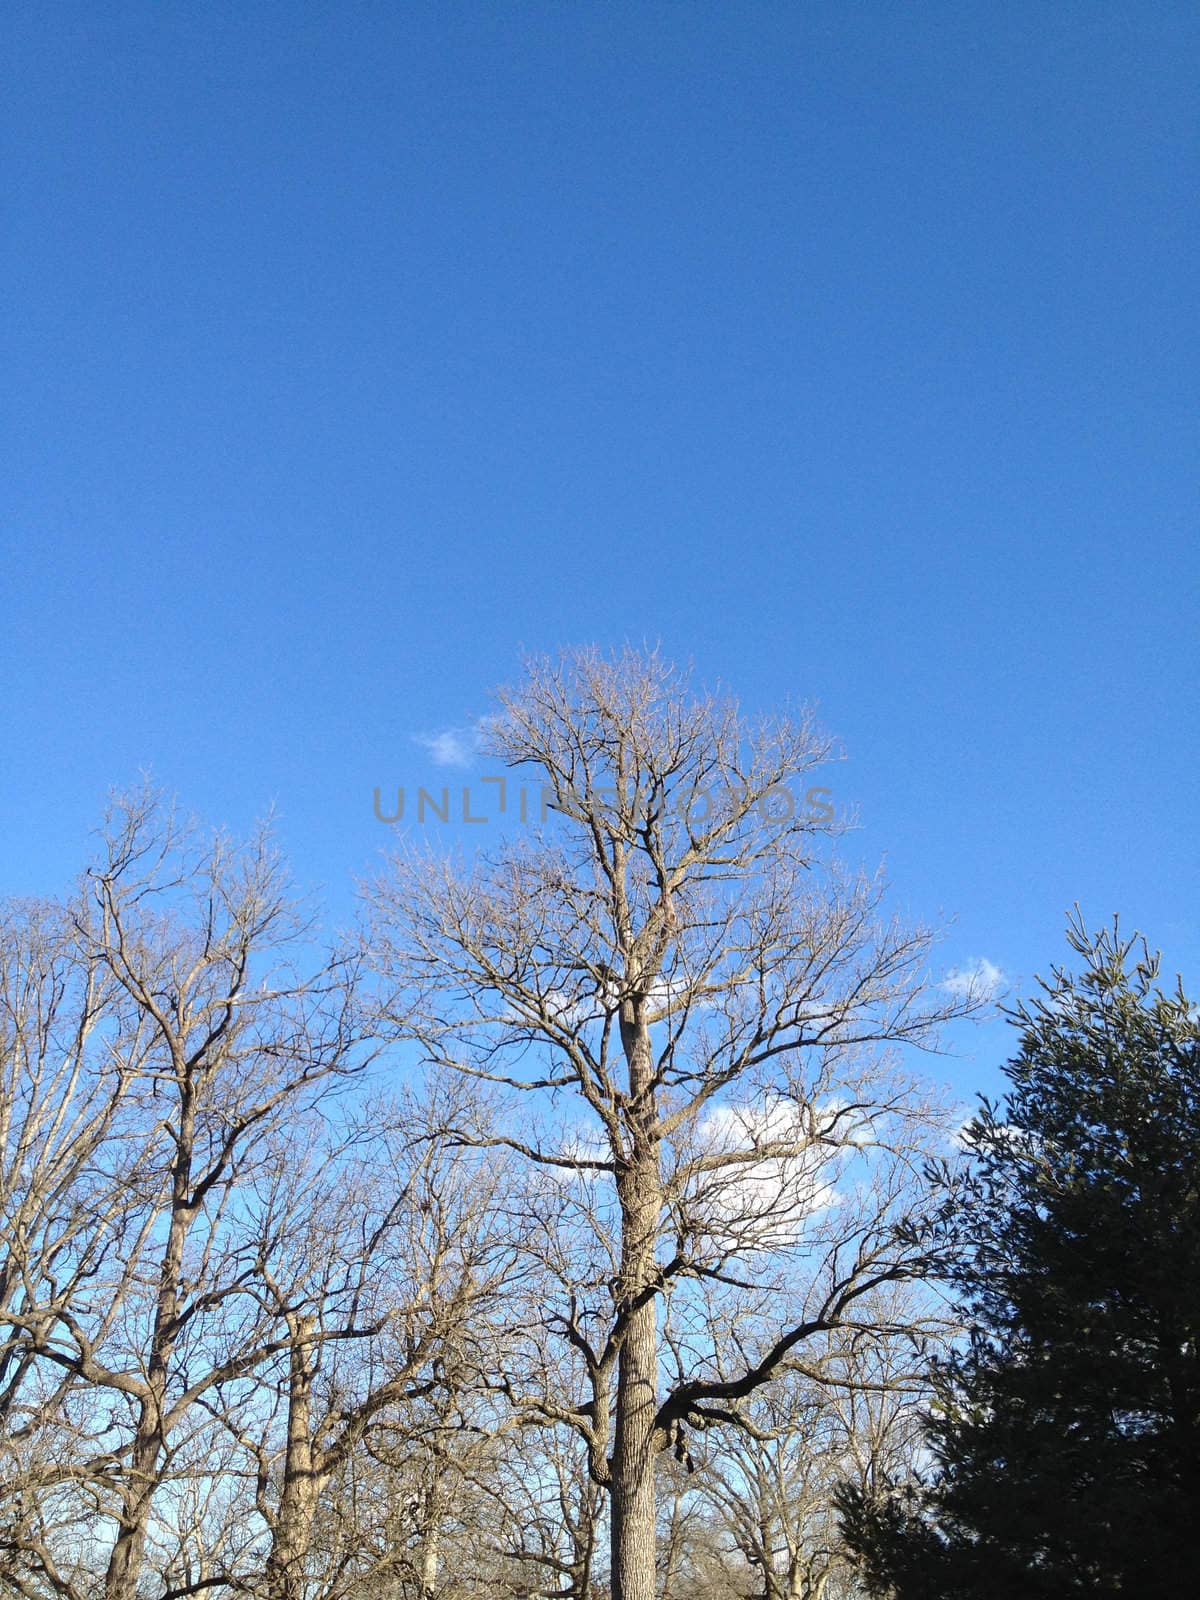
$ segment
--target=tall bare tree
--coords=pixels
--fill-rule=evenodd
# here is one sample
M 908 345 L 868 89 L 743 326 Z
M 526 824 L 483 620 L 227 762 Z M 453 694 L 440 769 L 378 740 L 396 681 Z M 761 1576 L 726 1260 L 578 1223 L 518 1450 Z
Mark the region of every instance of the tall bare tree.
M 487 736 L 494 757 L 537 783 L 546 823 L 465 865 L 408 851 L 376 888 L 377 944 L 391 985 L 391 1017 L 434 1063 L 529 1096 L 522 1119 L 496 1138 L 537 1168 L 532 1223 L 580 1251 L 569 1287 L 544 1316 L 580 1357 L 587 1382 L 568 1405 L 521 1395 L 584 1437 L 592 1476 L 609 1494 L 614 1600 L 654 1600 L 656 1456 L 692 1431 L 723 1422 L 807 1340 L 850 1321 L 873 1288 L 924 1271 L 929 1244 L 911 1174 L 928 1109 L 888 1055 L 889 1046 L 929 1044 L 942 1021 L 969 1011 L 975 999 L 938 989 L 927 977 L 931 933 L 885 916 L 883 880 L 840 868 L 829 846 L 838 826 L 808 788 L 835 748 L 806 715 L 748 722 L 730 699 L 691 693 L 684 678 L 656 655 L 576 653 L 530 663 L 523 683 L 502 694 Z M 734 1376 L 722 1375 L 695 1344 L 691 1372 L 671 1371 L 662 1340 L 662 1300 L 684 1303 L 689 1292 L 778 1301 L 774 1337 Z
M 107 1393 L 114 1405 L 113 1434 L 128 1433 L 107 1511 L 116 1525 L 104 1584 L 107 1600 L 135 1600 L 155 1496 L 170 1462 L 172 1438 L 205 1395 L 250 1373 L 288 1343 L 249 1293 L 261 1245 L 237 1200 L 277 1130 L 355 1066 L 362 1036 L 356 1000 L 354 954 L 319 957 L 308 974 L 298 969 L 312 937 L 265 832 L 242 848 L 188 831 L 147 791 L 114 806 L 98 865 L 89 870 L 87 904 L 75 930 L 83 957 L 115 990 L 113 1038 L 140 1097 L 148 1186 L 142 1194 L 138 1245 L 123 1263 L 120 1337 L 99 1342 L 71 1307 L 63 1310 L 44 1352 L 66 1372 Z

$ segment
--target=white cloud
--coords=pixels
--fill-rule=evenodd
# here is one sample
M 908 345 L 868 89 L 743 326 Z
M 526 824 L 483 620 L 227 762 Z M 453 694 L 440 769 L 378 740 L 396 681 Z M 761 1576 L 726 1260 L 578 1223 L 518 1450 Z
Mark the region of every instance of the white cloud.
M 414 741 L 430 754 L 434 762 L 439 766 L 464 767 L 470 765 L 478 750 L 480 727 L 478 723 L 467 726 L 450 727 L 430 735 L 416 735 Z
M 1005 986 L 1008 980 L 1001 968 L 986 958 L 970 958 L 965 967 L 952 969 L 943 980 L 941 987 L 952 994 L 967 999 L 992 1000 Z
M 738 1254 L 784 1249 L 796 1244 L 811 1223 L 838 1203 L 837 1181 L 851 1147 L 868 1142 L 865 1126 L 840 1128 L 834 1136 L 838 1110 L 834 1102 L 809 1114 L 795 1105 L 780 1099 L 755 1106 L 722 1105 L 711 1108 L 698 1126 L 698 1145 L 708 1154 L 752 1153 L 778 1144 L 792 1144 L 795 1154 L 767 1156 L 732 1166 L 703 1179 L 697 1192 L 689 1197 L 688 1208 L 700 1229 L 728 1246 L 736 1241 Z M 840 1149 L 825 1142 L 831 1135 L 837 1139 Z

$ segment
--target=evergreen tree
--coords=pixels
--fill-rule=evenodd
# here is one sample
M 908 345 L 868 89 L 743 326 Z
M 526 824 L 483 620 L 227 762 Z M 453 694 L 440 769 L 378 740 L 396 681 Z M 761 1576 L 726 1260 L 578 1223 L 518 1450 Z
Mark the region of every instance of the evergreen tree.
M 1084 963 L 1077 978 L 1055 969 L 1038 1000 L 1011 1013 L 1022 1032 L 1019 1051 L 1006 1070 L 1012 1086 L 999 1107 L 986 1101 L 966 1134 L 970 1173 L 949 1183 L 945 1228 L 955 1247 L 953 1281 L 970 1340 L 934 1373 L 938 1400 L 928 1425 L 930 1470 L 924 1483 L 842 1494 L 844 1530 L 873 1593 L 912 1600 L 1093 1595 L 1195 1597 L 1200 1591 L 1200 1015 L 1182 992 L 1157 989 L 1158 958 L 1113 928 L 1091 938 L 1076 921 L 1067 936 Z

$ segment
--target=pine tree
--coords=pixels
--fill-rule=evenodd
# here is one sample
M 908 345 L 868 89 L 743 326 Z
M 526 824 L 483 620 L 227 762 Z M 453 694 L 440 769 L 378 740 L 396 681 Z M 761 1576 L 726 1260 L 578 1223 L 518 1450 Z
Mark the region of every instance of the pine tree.
M 994 1596 L 1138 1595 L 1163 1600 L 1200 1594 L 1200 1015 L 1182 992 L 1158 989 L 1158 958 L 1114 927 L 1090 938 L 1076 920 L 1067 937 L 1084 962 L 1078 978 L 1055 969 L 1038 1000 L 1011 1013 L 1022 1032 L 1019 1051 L 1006 1070 L 1011 1086 L 1000 1107 L 986 1101 L 966 1134 L 970 1172 L 949 1183 L 946 1228 L 957 1244 L 953 1280 L 969 1341 L 934 1373 L 938 1402 L 928 1424 L 930 1471 L 924 1483 L 886 1489 L 873 1498 L 847 1490 L 842 1497 L 844 1529 L 872 1592 L 905 1600 L 987 1600 Z

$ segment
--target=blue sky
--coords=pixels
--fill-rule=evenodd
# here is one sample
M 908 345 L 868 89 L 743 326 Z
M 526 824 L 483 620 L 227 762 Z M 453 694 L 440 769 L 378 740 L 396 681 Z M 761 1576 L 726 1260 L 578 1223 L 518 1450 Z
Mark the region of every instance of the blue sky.
M 1200 15 L 1191 3 L 580 3 L 297 4 L 17 4 L 6 10 L 3 247 L 3 888 L 23 895 L 59 890 L 80 863 L 107 789 L 147 767 L 206 818 L 240 828 L 274 802 L 286 850 L 341 917 L 382 842 L 370 791 L 439 776 L 424 738 L 473 723 L 525 648 L 651 640 L 759 708 L 812 699 L 849 751 L 829 783 L 862 820 L 853 851 L 889 863 L 899 905 L 918 917 L 954 916 L 946 965 L 985 956 L 1021 983 L 1063 954 L 1063 912 L 1077 899 L 1093 923 L 1120 910 L 1200 986 L 1197 898 L 1196 94 Z M 1010 1039 L 991 1027 L 965 1041 L 956 1083 L 985 1082 Z

